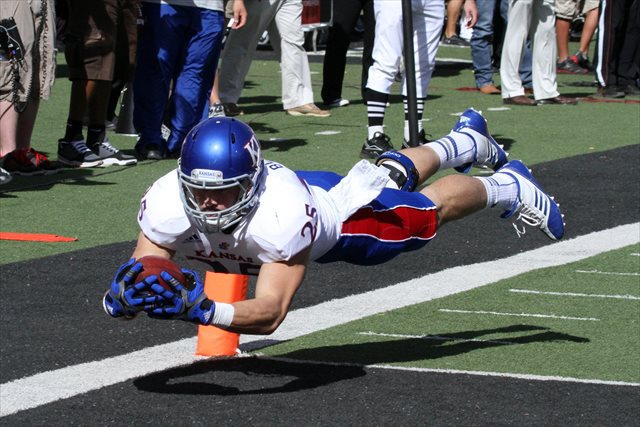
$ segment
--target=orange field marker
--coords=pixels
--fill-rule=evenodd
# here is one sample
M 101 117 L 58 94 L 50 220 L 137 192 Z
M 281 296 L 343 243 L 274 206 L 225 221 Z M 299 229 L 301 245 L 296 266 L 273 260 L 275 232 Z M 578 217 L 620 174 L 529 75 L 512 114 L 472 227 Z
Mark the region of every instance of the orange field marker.
M 66 237 L 53 234 L 20 233 L 14 232 L 4 232 L 0 231 L 0 240 L 30 241 L 37 242 L 68 242 L 77 241 L 78 239 L 74 237 Z
M 207 272 L 205 278 L 205 283 L 204 287 L 206 295 L 211 299 L 218 302 L 231 303 L 245 299 L 248 285 L 248 276 L 233 274 L 228 274 L 211 272 Z M 239 343 L 239 334 L 226 331 L 214 326 L 201 326 L 198 327 L 198 338 L 197 342 L 196 355 L 205 356 L 231 356 L 236 355 Z

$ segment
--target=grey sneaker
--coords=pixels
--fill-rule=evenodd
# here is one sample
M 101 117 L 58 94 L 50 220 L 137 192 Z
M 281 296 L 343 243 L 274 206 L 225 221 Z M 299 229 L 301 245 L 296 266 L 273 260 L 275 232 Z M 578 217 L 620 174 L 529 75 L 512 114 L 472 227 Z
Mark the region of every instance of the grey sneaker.
M 70 166 L 82 168 L 86 168 L 99 166 L 103 163 L 100 157 L 94 153 L 91 149 L 89 149 L 84 140 L 72 141 L 65 141 L 61 139 L 58 142 L 58 161 L 63 164 Z
M 209 108 L 208 117 L 208 118 L 215 117 L 222 117 L 226 116 L 223 104 L 219 103 L 215 103 Z
M 109 143 L 108 139 L 106 139 L 101 143 L 96 145 L 92 150 L 102 161 L 101 167 L 107 167 L 111 165 L 116 165 L 125 166 L 134 165 L 137 163 L 137 159 L 133 156 L 125 154 Z

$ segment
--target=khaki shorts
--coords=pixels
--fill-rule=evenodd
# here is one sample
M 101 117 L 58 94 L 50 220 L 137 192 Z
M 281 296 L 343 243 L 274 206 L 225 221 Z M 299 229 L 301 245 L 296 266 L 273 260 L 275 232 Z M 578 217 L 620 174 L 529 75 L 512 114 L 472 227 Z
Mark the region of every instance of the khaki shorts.
M 12 102 L 15 95 L 20 103 L 27 102 L 27 99 L 48 99 L 55 80 L 55 58 L 53 42 L 54 38 L 54 18 L 55 14 L 53 2 L 48 2 L 46 11 L 42 11 L 42 0 L 0 0 L 0 17 L 11 16 L 15 21 L 24 50 L 22 59 L 13 64 L 7 60 L 0 60 L 0 100 Z M 35 40 L 36 28 L 43 26 L 44 30 L 37 44 Z M 40 51 L 34 55 L 33 49 L 36 45 Z M 18 79 L 14 77 L 14 72 L 18 73 Z M 46 19 L 46 25 L 42 22 Z
M 127 56 L 131 64 L 135 61 L 135 56 L 131 51 L 135 51 L 135 43 L 137 39 L 137 29 L 135 23 L 137 18 L 139 0 L 70 0 L 68 28 L 65 37 L 65 56 L 69 69 L 69 80 L 99 80 L 112 81 L 114 77 L 114 68 L 116 61 L 116 50 L 119 24 L 125 26 L 125 33 L 129 39 Z
M 580 13 L 586 13 L 591 10 L 599 7 L 599 0 L 556 0 L 555 11 L 557 17 L 566 20 L 571 20 L 575 17 Z

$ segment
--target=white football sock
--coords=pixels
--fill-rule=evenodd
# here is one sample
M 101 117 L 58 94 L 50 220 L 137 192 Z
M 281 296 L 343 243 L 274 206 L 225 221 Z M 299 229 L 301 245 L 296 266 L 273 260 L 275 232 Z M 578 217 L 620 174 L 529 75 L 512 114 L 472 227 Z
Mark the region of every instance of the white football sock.
M 463 132 L 458 132 L 452 131 L 447 135 L 435 141 L 433 141 L 425 145 L 432 148 L 436 152 L 440 159 L 440 170 L 456 167 L 475 161 L 476 151 L 476 139 L 485 137 L 471 129 L 465 128 Z
M 499 172 L 487 177 L 474 177 L 482 182 L 487 193 L 487 207 L 491 208 L 496 206 L 506 210 L 510 210 L 517 199 L 518 195 L 518 186 L 514 177 L 508 174 Z
M 369 126 L 368 129 L 368 139 L 370 139 L 374 137 L 375 133 L 379 132 L 380 133 L 384 133 L 384 127 L 375 125 L 376 126 Z

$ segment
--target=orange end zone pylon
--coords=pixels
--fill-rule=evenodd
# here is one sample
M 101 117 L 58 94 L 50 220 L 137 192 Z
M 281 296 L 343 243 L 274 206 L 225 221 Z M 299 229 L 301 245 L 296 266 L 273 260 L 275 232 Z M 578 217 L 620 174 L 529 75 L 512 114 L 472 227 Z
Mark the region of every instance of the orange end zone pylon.
M 248 276 L 233 274 L 229 274 L 210 272 L 206 272 L 204 289 L 208 298 L 218 302 L 231 303 L 246 299 L 248 283 Z M 198 338 L 197 342 L 196 355 L 205 356 L 231 356 L 236 355 L 239 344 L 240 335 L 236 333 L 226 331 L 214 326 L 201 326 L 198 327 Z
M 6 232 L 0 231 L 0 240 L 30 241 L 37 242 L 71 242 L 79 240 L 74 237 L 66 237 L 53 234 L 22 233 L 12 232 Z

